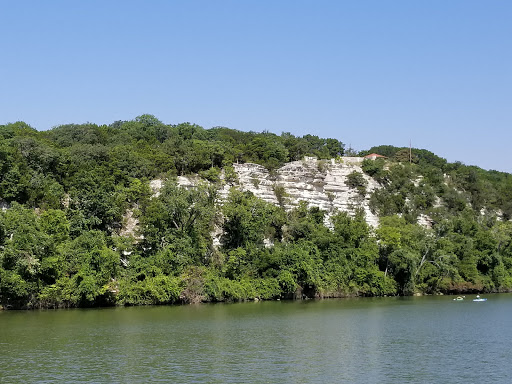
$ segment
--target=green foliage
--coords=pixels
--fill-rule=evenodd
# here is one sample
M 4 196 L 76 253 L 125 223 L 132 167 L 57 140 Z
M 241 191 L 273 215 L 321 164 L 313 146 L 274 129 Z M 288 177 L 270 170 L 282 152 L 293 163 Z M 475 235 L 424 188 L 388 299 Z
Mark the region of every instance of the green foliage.
M 384 170 L 384 164 L 385 164 L 383 159 L 369 160 L 371 159 L 364 159 L 361 166 L 363 171 L 365 173 L 381 183 L 385 181 L 386 172 Z
M 345 180 L 346 185 L 352 188 L 357 190 L 359 194 L 364 196 L 366 193 L 366 188 L 368 183 L 366 179 L 364 177 L 362 173 L 355 171 L 354 171 L 348 175 L 346 181 Z
M 155 276 L 147 276 L 144 280 L 140 281 L 121 280 L 119 287 L 119 292 L 117 298 L 119 304 L 124 305 L 143 305 L 166 304 L 176 303 L 179 299 L 180 289 L 179 280 L 163 274 L 160 274 Z
M 261 247 L 263 246 L 265 237 L 270 237 L 274 236 L 276 232 L 275 223 L 272 219 L 278 215 L 278 208 L 257 198 L 249 191 L 242 192 L 233 187 L 223 208 L 224 222 L 223 226 L 224 234 L 222 241 L 223 245 L 226 249 Z
M 328 163 L 324 160 L 319 160 L 317 163 L 317 168 L 318 172 L 323 173 L 325 173 L 328 169 Z
M 288 195 L 283 185 L 279 184 L 274 184 L 273 189 L 274 193 L 279 204 L 283 208 L 286 203 Z
M 234 166 L 229 165 L 229 166 L 224 167 L 224 181 L 228 184 L 233 185 L 233 184 L 238 182 L 238 176 L 233 167 Z
M 141 219 L 141 230 L 144 237 L 141 247 L 150 253 L 154 253 L 165 249 L 176 254 L 181 258 L 185 258 L 195 265 L 199 265 L 205 262 L 211 243 L 210 233 L 213 227 L 215 216 L 215 200 L 216 192 L 213 187 L 204 185 L 188 190 L 180 187 L 170 179 L 164 186 L 159 196 L 150 200 L 144 208 L 144 213 Z
M 393 159 L 394 160 L 398 162 L 403 162 L 418 163 L 419 159 L 416 155 L 412 153 L 412 150 L 404 148 L 399 150 L 394 154 Z
M 220 169 L 213 167 L 209 169 L 208 170 L 199 172 L 199 175 L 208 181 L 212 183 L 218 183 L 220 180 Z
M 512 175 L 449 162 L 426 150 L 412 148 L 412 162 L 407 147 L 379 146 L 360 154 L 379 153 L 387 159 L 363 160 L 361 172 L 352 172 L 347 178 L 347 185 L 366 195 L 368 175 L 381 185 L 370 196 L 370 209 L 381 217 L 378 228 L 368 227 L 362 210 L 352 215 L 331 210 L 329 214 L 302 201 L 295 209 L 285 212 L 289 197 L 276 181 L 277 169 L 287 162 L 315 156 L 320 173 L 329 170 L 329 158 L 341 163 L 345 145 L 336 139 L 324 139 L 314 135 L 295 136 L 290 133 L 243 132 L 223 127 L 208 129 L 189 123 L 168 126 L 151 115 L 141 115 L 130 121 L 118 121 L 109 125 L 67 124 L 41 133 L 22 122 L 0 125 L 0 305 L 6 308 L 45 308 L 186 303 L 217 301 L 361 295 L 365 296 L 444 292 L 511 291 L 512 283 Z M 280 206 L 266 203 L 249 192 L 236 190 L 237 176 L 233 163 L 250 162 L 266 166 L 275 182 L 274 192 Z M 177 175 L 197 174 L 206 181 L 195 187 L 182 188 L 174 181 Z M 129 208 L 138 224 L 132 234 L 122 225 L 129 221 L 125 214 Z M 167 180 L 158 196 L 150 189 L 149 179 Z M 219 204 L 218 188 L 232 187 L 226 200 Z M 430 219 L 427 228 L 417 225 L 419 216 Z M 335 194 L 327 193 L 328 202 L 334 203 Z

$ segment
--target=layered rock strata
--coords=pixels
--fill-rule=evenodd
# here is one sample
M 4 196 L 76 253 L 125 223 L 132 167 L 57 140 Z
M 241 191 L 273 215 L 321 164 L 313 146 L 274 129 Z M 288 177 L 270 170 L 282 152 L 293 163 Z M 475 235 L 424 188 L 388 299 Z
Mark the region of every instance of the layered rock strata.
M 306 202 L 309 208 L 315 206 L 327 212 L 326 219 L 326 225 L 330 226 L 329 218 L 337 211 L 344 211 L 353 216 L 357 209 L 363 209 L 366 215 L 367 222 L 375 228 L 378 224 L 378 217 L 369 210 L 369 197 L 374 190 L 380 187 L 377 182 L 363 173 L 361 167 L 362 158 L 357 157 L 351 158 L 346 157 L 338 160 L 325 161 L 314 158 L 306 158 L 301 161 L 291 162 L 272 172 L 260 165 L 249 163 L 233 165 L 239 180 L 232 185 L 226 183 L 219 193 L 220 200 L 225 200 L 229 193 L 230 188 L 234 186 L 242 190 L 250 191 L 259 198 L 270 203 L 283 206 L 287 210 L 294 208 L 302 201 Z M 366 192 L 362 194 L 357 189 L 349 187 L 346 182 L 348 175 L 355 171 L 361 173 L 367 183 Z M 185 187 L 191 187 L 197 182 L 192 178 L 182 176 L 178 178 L 178 183 Z

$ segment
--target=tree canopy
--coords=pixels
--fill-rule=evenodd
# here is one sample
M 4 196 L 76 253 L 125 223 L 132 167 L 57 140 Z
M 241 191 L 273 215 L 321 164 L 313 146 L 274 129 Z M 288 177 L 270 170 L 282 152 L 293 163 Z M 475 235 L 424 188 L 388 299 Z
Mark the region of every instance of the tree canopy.
M 342 158 L 345 145 L 337 139 L 306 135 L 244 132 L 224 127 L 205 129 L 191 122 L 168 126 L 151 115 L 142 115 L 130 121 L 117 121 L 109 125 L 66 124 L 41 133 L 22 122 L 0 125 L 0 305 L 6 308 L 41 308 L 184 303 L 192 302 L 358 295 L 407 295 L 415 293 L 506 291 L 512 289 L 512 175 L 449 162 L 426 150 L 379 145 L 359 154 L 379 153 L 387 159 L 364 160 L 360 169 L 347 176 L 347 187 L 357 191 L 361 199 L 368 198 L 371 210 L 381 218 L 377 229 L 368 225 L 361 209 L 351 216 L 345 212 L 331 212 L 330 226 L 325 225 L 327 212 L 303 202 L 287 212 L 284 208 L 285 192 L 276 185 L 274 191 L 280 204 L 274 205 L 257 198 L 253 193 L 238 189 L 233 163 L 253 162 L 273 171 L 290 161 L 313 155 L 319 159 Z M 199 181 L 195 187 L 179 187 L 176 177 L 193 174 Z M 165 184 L 157 195 L 150 189 L 150 180 L 162 179 Z M 373 178 L 380 187 L 368 193 L 368 177 Z M 133 231 L 125 232 L 129 219 L 135 222 Z M 218 190 L 229 190 L 221 203 Z

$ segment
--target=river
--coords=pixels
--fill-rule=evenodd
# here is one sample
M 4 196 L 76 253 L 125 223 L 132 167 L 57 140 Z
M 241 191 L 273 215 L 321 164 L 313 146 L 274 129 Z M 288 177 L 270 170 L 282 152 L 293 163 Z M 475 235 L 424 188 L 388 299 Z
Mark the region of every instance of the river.
M 292 302 L 259 302 L 189 306 L 174 306 L 34 311 L 0 311 L 0 383 L 140 383 L 149 382 L 196 383 L 510 383 L 512 379 L 512 294 L 485 295 L 489 301 L 477 303 L 469 296 L 461 303 L 448 296 L 395 298 L 369 298 Z

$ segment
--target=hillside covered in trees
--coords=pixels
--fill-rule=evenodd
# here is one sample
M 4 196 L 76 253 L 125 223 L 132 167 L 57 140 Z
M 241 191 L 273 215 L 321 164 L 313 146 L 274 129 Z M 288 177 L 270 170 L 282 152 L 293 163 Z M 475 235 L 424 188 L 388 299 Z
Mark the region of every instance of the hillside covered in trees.
M 308 297 L 331 297 L 510 291 L 512 285 L 512 175 L 449 162 L 426 150 L 403 148 L 388 146 L 374 147 L 359 154 L 379 153 L 387 158 L 362 161 L 360 172 L 352 172 L 346 185 L 361 192 L 380 221 L 377 227 L 369 226 L 361 209 L 354 214 L 333 212 L 326 227 L 326 212 L 301 202 L 291 210 L 261 200 L 251 193 L 236 187 L 235 163 L 257 163 L 274 172 L 287 162 L 301 160 L 305 156 L 342 161 L 346 150 L 339 140 L 308 135 L 243 132 L 223 127 L 205 128 L 192 124 L 167 125 L 150 115 L 100 126 L 93 124 L 65 125 L 41 132 L 21 122 L 0 126 L 0 306 L 7 308 L 44 308 L 158 304 Z M 193 188 L 182 188 L 176 183 L 177 176 L 195 174 L 201 181 Z M 135 232 L 125 231 L 127 210 L 140 222 Z M 374 179 L 380 187 L 366 196 L 366 176 Z M 166 180 L 157 195 L 150 188 L 151 179 Z M 233 186 L 222 203 L 217 193 L 222 185 Z M 218 232 L 218 245 L 212 238 Z

